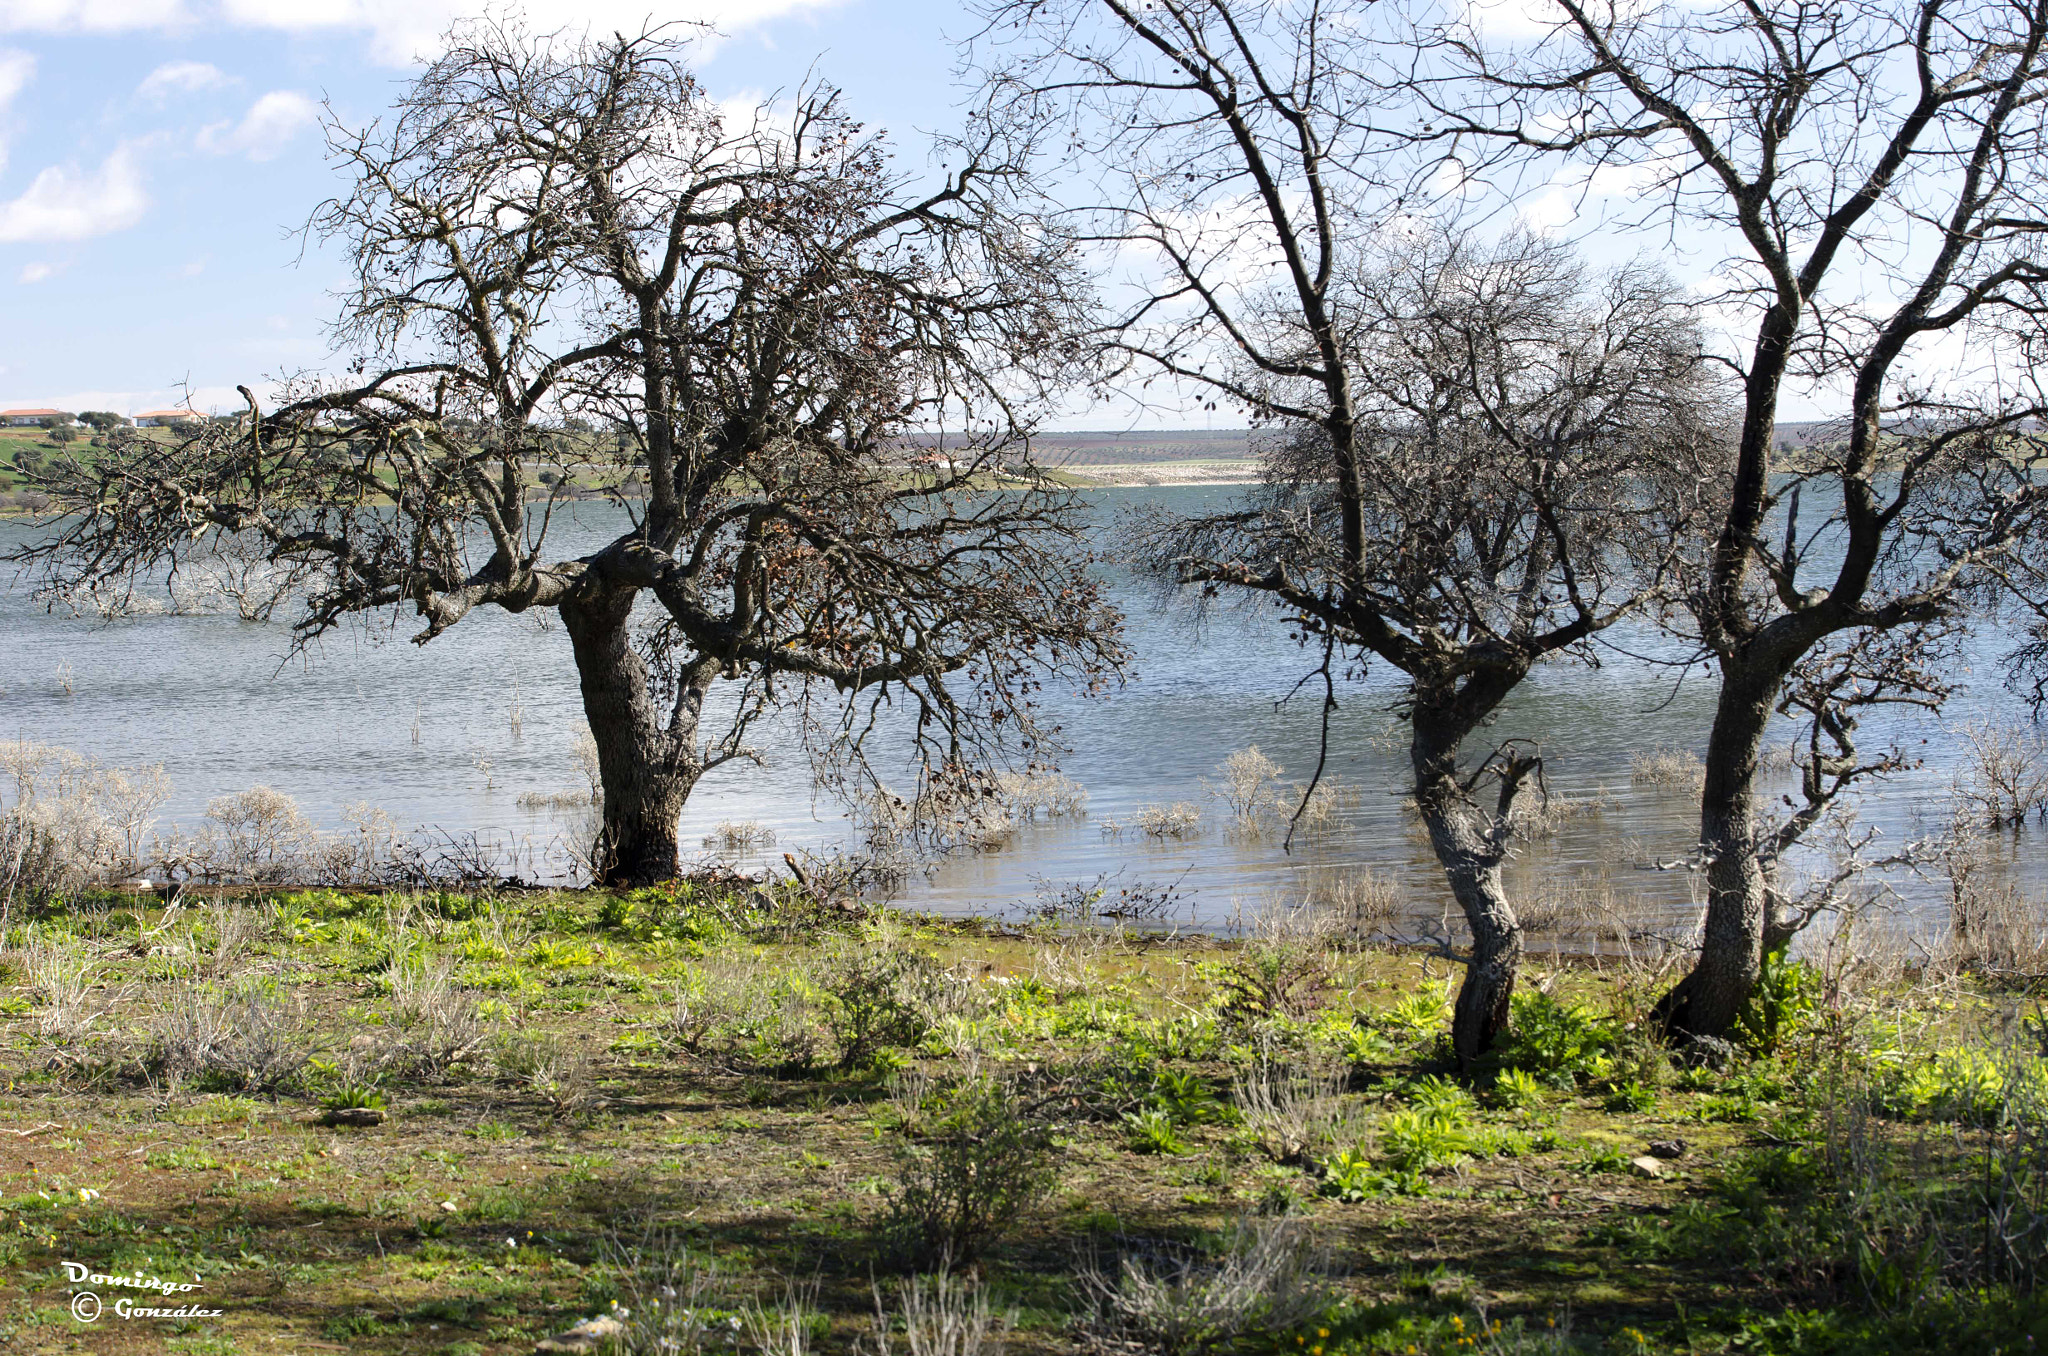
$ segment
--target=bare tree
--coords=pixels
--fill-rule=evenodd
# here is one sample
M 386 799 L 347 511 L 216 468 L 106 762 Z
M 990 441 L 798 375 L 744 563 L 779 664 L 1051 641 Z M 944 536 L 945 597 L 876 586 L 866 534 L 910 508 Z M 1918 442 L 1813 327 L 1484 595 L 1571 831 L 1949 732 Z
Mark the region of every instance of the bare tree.
M 1569 253 L 1524 233 L 1493 241 L 1440 223 L 1366 216 L 1370 136 L 1354 116 L 1367 89 L 1347 63 L 1344 15 L 1329 7 L 1243 6 L 1224 0 L 1158 0 L 1140 10 L 1108 0 L 1002 6 L 991 17 L 1007 63 L 995 73 L 997 98 L 1069 110 L 1068 132 L 1113 191 L 1093 219 L 1139 265 L 1135 298 L 1104 334 L 1126 380 L 1172 379 L 1267 423 L 1265 484 L 1240 511 L 1190 520 L 1156 514 L 1133 525 L 1136 552 L 1173 583 L 1275 601 L 1319 660 L 1306 681 L 1322 690 L 1326 735 L 1340 677 L 1374 659 L 1402 671 L 1415 801 L 1473 938 L 1452 1028 L 1454 1052 L 1468 1065 L 1506 1027 L 1522 934 L 1502 880 L 1517 798 L 1541 773 L 1540 751 L 1513 741 L 1471 761 L 1463 749 L 1538 662 L 1577 651 L 1657 589 L 1675 537 L 1670 472 L 1697 491 L 1717 452 L 1714 406 L 1688 311 L 1655 272 L 1635 267 L 1590 279 Z M 1623 547 L 1664 542 L 1644 560 Z
M 1700 834 L 1709 897 L 1700 959 L 1664 1009 L 1675 1031 L 1714 1035 L 1727 1030 L 1753 986 L 1772 917 L 1774 863 L 1857 775 L 1897 770 L 1897 755 L 1859 756 L 1847 738 L 1855 706 L 1873 701 L 1939 702 L 1942 637 L 1985 591 L 2021 580 L 2027 555 L 2041 550 L 2043 397 L 2034 372 L 2041 351 L 2048 154 L 2043 123 L 2048 6 L 2037 0 L 1745 0 L 1712 6 L 1624 6 L 1553 0 L 1554 28 L 1535 41 L 1494 41 L 1466 22 L 1431 22 L 1379 83 L 1416 121 L 1403 134 L 1455 161 L 1458 180 L 1526 185 L 1572 163 L 1635 183 L 1641 223 L 1720 242 L 1739 351 L 1728 355 L 1744 390 L 1739 448 L 1718 527 L 1684 595 L 1692 632 L 1722 676 L 1702 792 Z M 1782 823 L 1765 822 L 1756 799 L 1759 748 L 1775 707 L 1814 717 L 1801 805 Z M 1780 391 L 1787 378 L 1846 395 L 1842 437 L 1789 457 L 1774 446 Z
M 1023 440 L 1040 394 L 1073 374 L 1085 297 L 1067 237 L 1031 211 L 1019 168 L 1028 149 L 997 126 L 941 148 L 951 167 L 933 191 L 911 197 L 883 142 L 847 119 L 830 89 L 806 90 L 785 119 L 733 126 L 686 69 L 683 44 L 660 33 L 575 44 L 488 22 L 460 28 L 383 125 L 330 129 L 330 148 L 354 182 L 311 220 L 355 265 L 336 333 L 355 360 L 348 380 L 297 382 L 277 412 L 174 436 L 116 430 L 103 454 L 61 462 L 44 481 L 71 515 L 25 556 L 46 565 L 57 588 L 173 572 L 210 532 L 256 541 L 302 591 L 301 643 L 359 614 L 414 608 L 425 645 L 481 608 L 558 610 L 574 653 L 603 783 L 603 878 L 634 883 L 674 874 L 679 812 L 703 773 L 750 753 L 748 727 L 770 710 L 791 710 L 828 775 L 859 775 L 869 734 L 881 728 L 908 742 L 929 782 L 980 789 L 990 758 L 1044 757 L 1052 746 L 1031 695 L 1050 674 L 1093 686 L 1120 664 L 1119 621 L 1089 578 L 1078 502 L 1030 468 Z M 551 527 L 569 497 L 605 494 L 629 519 L 615 540 L 572 559 L 549 554 Z M 993 470 L 1022 463 L 1026 475 L 995 491 Z M 721 684 L 728 720 L 713 726 L 706 711 Z

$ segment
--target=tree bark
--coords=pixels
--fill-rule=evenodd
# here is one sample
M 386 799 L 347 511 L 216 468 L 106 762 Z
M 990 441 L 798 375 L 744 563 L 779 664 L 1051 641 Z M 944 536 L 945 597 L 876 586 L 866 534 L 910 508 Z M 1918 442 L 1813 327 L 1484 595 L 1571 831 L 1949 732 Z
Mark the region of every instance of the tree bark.
M 1478 808 L 1456 781 L 1454 759 L 1458 743 L 1430 739 L 1419 714 L 1411 754 L 1416 771 L 1416 801 L 1436 855 L 1472 934 L 1473 946 L 1455 1004 L 1452 1031 L 1453 1054 L 1466 1072 L 1509 1025 L 1512 997 L 1523 947 L 1521 925 L 1507 897 L 1501 875 L 1502 849 L 1493 832 L 1495 817 Z
M 1761 665 L 1726 665 L 1707 752 L 1701 801 L 1700 842 L 1705 857 L 1708 894 L 1700 957 L 1692 972 L 1661 1001 L 1659 1015 L 1672 1035 L 1724 1037 L 1753 989 L 1760 971 L 1769 900 L 1769 883 L 1758 850 L 1754 786 L 1760 750 L 1781 675 Z
M 694 757 L 694 723 L 686 729 L 662 722 L 650 691 L 645 663 L 632 647 L 629 626 L 634 590 L 601 592 L 596 598 L 566 602 L 559 609 L 574 650 L 586 717 L 597 749 L 603 804 L 601 836 L 592 853 L 599 885 L 622 887 L 640 886 L 675 877 L 679 868 L 678 823 L 688 797 L 702 771 Z

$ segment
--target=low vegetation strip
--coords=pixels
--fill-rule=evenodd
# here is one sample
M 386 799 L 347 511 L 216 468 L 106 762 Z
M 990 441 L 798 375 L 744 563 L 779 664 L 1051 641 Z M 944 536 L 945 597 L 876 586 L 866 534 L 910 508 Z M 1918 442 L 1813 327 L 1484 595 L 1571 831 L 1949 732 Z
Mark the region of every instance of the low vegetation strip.
M 16 915 L 5 935 L 3 1000 L 13 1112 L 0 1139 L 0 1337 L 10 1351 L 759 1352 L 1415 1352 L 2019 1351 L 2048 1331 L 2035 1297 L 2048 1242 L 2048 1029 L 2019 990 L 1947 973 L 1775 961 L 1735 1043 L 1675 1054 L 1643 1034 L 1655 977 L 1641 967 L 1562 964 L 1527 974 L 1498 1055 L 1470 1079 L 1453 1076 L 1443 1037 L 1454 976 L 1440 958 L 1361 945 L 1316 920 L 1275 914 L 1235 941 L 1078 926 L 1064 917 L 1012 929 L 819 907 L 794 883 L 755 888 L 728 880 L 614 892 L 290 891 L 215 901 L 88 894 Z M 178 1284 L 185 1317 L 80 1322 L 72 1273 Z

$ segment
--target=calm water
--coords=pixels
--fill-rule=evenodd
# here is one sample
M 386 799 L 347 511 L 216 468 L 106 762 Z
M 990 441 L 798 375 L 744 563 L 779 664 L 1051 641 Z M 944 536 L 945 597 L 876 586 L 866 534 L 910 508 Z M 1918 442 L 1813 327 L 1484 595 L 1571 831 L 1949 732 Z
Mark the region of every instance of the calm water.
M 526 838 L 542 854 L 562 828 L 550 814 L 520 809 L 520 793 L 568 791 L 582 783 L 572 752 L 583 723 L 566 635 L 540 618 L 480 612 L 424 649 L 408 643 L 412 619 L 331 635 L 306 657 L 288 657 L 287 619 L 261 625 L 218 613 L 132 616 L 112 622 L 41 609 L 20 579 L 0 578 L 0 734 L 71 747 L 115 764 L 163 763 L 176 789 L 160 819 L 192 826 L 211 797 L 262 783 L 290 793 L 322 827 L 340 827 L 345 806 L 367 801 L 407 824 Z M 1307 665 L 1270 609 L 1227 613 L 1197 631 L 1184 611 L 1156 607 L 1150 593 L 1115 578 L 1138 659 L 1132 683 L 1103 699 L 1054 690 L 1046 694 L 1072 748 L 1062 766 L 1091 793 L 1086 818 L 1025 828 L 1004 851 L 950 858 L 905 886 L 908 901 L 949 912 L 1010 910 L 1031 899 L 1038 884 L 1122 871 L 1124 881 L 1177 879 L 1196 921 L 1214 924 L 1238 906 L 1297 888 L 1303 869 L 1364 863 L 1399 876 L 1420 912 L 1434 917 L 1444 896 L 1428 847 L 1398 802 L 1407 760 L 1387 708 L 1392 678 L 1377 671 L 1341 694 L 1328 775 L 1358 793 L 1339 830 L 1283 852 L 1277 834 L 1253 841 L 1228 830 L 1228 814 L 1202 785 L 1225 755 L 1254 742 L 1299 780 L 1314 768 L 1317 729 L 1314 694 L 1279 705 Z M 1712 709 L 1713 678 L 1697 669 L 1677 684 L 1671 671 L 1628 656 L 1669 652 L 1654 634 L 1615 635 L 1598 669 L 1556 664 L 1532 676 L 1490 737 L 1540 740 L 1554 796 L 1607 796 L 1606 807 L 1526 846 L 1514 867 L 1520 888 L 1539 893 L 1589 881 L 1685 917 L 1692 889 L 1684 873 L 1646 871 L 1643 864 L 1682 856 L 1692 838 L 1695 811 L 1684 789 L 1630 786 L 1631 754 L 1665 746 L 1699 750 Z M 1958 751 L 1952 724 L 2025 715 L 1995 672 L 2002 641 L 1983 637 L 1947 715 L 1866 722 L 1867 749 L 1893 734 L 1925 756 L 1927 767 L 1865 797 L 1860 818 L 1896 844 L 1936 827 Z M 767 770 L 734 764 L 704 779 L 682 825 L 691 846 L 720 821 L 756 820 L 777 834 L 775 851 L 850 842 L 843 808 L 813 795 L 803 756 L 769 732 Z M 1185 842 L 1106 837 L 1099 826 L 1152 802 L 1202 806 L 1202 832 Z M 1148 499 L 1188 512 L 1231 500 L 1235 489 L 1189 487 L 1094 491 L 1103 513 Z M 557 546 L 571 555 L 610 534 L 610 510 L 588 505 Z M 2022 838 L 2014 847 L 2022 875 L 2041 875 L 2039 840 Z M 1940 898 L 1935 883 L 1905 880 L 1900 890 L 1923 907 Z M 35 529 L 19 521 L 0 522 L 0 551 Z

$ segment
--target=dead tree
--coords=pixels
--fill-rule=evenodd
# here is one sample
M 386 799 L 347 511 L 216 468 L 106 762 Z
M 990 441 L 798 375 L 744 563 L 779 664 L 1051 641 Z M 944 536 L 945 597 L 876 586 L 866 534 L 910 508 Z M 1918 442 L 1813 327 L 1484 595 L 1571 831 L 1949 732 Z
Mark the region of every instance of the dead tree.
M 1990 592 L 2021 579 L 2025 560 L 2042 549 L 2042 395 L 2034 376 L 2044 337 L 2048 163 L 2043 121 L 2048 5 L 2038 0 L 1872 0 L 1623 7 L 1554 0 L 1554 27 L 1539 40 L 1496 42 L 1466 24 L 1422 24 L 1400 61 L 1379 63 L 1387 122 L 1465 185 L 1523 186 L 1567 170 L 1625 178 L 1636 186 L 1636 222 L 1725 250 L 1723 306 L 1740 318 L 1726 359 L 1742 381 L 1743 405 L 1733 475 L 1683 594 L 1689 631 L 1721 672 L 1700 811 L 1700 857 L 1709 887 L 1702 955 L 1664 1007 L 1675 1032 L 1722 1035 L 1754 986 L 1769 926 L 1774 861 L 1862 767 L 1889 771 L 1897 764 L 1828 745 L 1843 729 L 1844 701 L 1938 701 L 1942 688 L 1927 647 Z M 1785 822 L 1766 822 L 1756 797 L 1759 750 L 1774 709 L 1786 704 L 1814 716 L 1802 805 Z M 1788 379 L 1842 392 L 1848 405 L 1839 436 L 1791 455 L 1775 445 L 1780 391 Z M 1928 640 L 1873 641 L 1889 632 L 1922 633 Z
M 997 6 L 988 39 L 995 97 L 1057 118 L 1111 193 L 1088 217 L 1119 250 L 1135 297 L 1101 334 L 1126 384 L 1158 379 L 1236 407 L 1264 426 L 1265 483 L 1239 511 L 1191 520 L 1154 515 L 1132 525 L 1132 550 L 1175 586 L 1274 602 L 1317 659 L 1307 682 L 1322 691 L 1326 724 L 1344 673 L 1376 660 L 1402 672 L 1415 802 L 1474 939 L 1453 1022 L 1454 1053 L 1469 1065 L 1507 1025 L 1522 933 L 1502 882 L 1516 799 L 1540 772 L 1538 751 L 1515 742 L 1472 760 L 1464 748 L 1538 662 L 1574 653 L 1659 587 L 1678 523 L 1662 476 L 1701 482 L 1716 453 L 1715 407 L 1690 314 L 1656 273 L 1634 267 L 1590 278 L 1569 253 L 1522 233 L 1495 241 L 1433 221 L 1374 221 L 1360 209 L 1376 150 L 1357 114 L 1367 90 L 1351 67 L 1345 18 L 1330 7 L 1244 6 L 1225 0 L 1162 0 L 1139 9 L 1104 0 Z
M 350 378 L 293 383 L 280 409 L 185 435 L 118 430 L 103 452 L 61 460 L 43 484 L 68 512 L 55 533 L 24 552 L 61 588 L 163 576 L 211 533 L 251 540 L 296 578 L 301 643 L 358 615 L 414 609 L 423 646 L 481 608 L 558 610 L 573 649 L 602 775 L 602 879 L 642 883 L 677 871 L 677 817 L 703 774 L 750 753 L 747 730 L 769 711 L 793 711 L 825 775 L 859 775 L 870 731 L 893 730 L 929 782 L 975 788 L 991 758 L 1046 757 L 1054 734 L 1038 720 L 1033 694 L 1050 676 L 1097 685 L 1121 663 L 1117 618 L 1091 581 L 1076 500 L 1029 469 L 1024 440 L 1041 394 L 1072 377 L 1085 298 L 1069 237 L 1034 212 L 1020 171 L 1027 149 L 1000 127 L 948 145 L 944 181 L 918 195 L 888 164 L 887 146 L 841 114 L 832 90 L 808 89 L 786 118 L 734 126 L 690 76 L 682 44 L 660 34 L 574 44 L 487 22 L 463 28 L 378 126 L 330 130 L 330 149 L 354 181 L 310 223 L 355 266 L 337 328 Z M 551 528 L 576 496 L 606 496 L 628 516 L 616 538 L 574 558 L 550 553 Z

